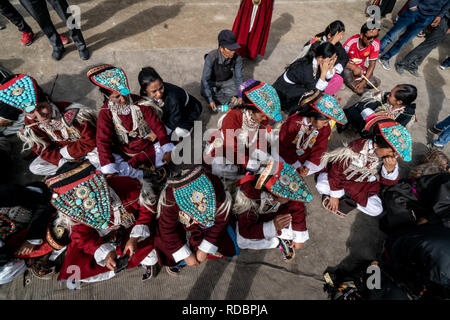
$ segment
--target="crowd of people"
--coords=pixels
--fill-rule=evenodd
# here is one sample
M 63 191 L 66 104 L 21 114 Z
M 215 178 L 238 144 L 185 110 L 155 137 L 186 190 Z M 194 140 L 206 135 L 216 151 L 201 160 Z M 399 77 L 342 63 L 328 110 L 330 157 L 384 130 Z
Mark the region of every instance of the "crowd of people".
M 152 66 L 143 67 L 138 75 L 140 94 L 131 93 L 126 72 L 120 67 L 104 64 L 90 68 L 85 77 L 101 92 L 102 98 L 97 109 L 66 101 L 53 101 L 30 74 L 4 74 L 0 86 L 0 116 L 2 126 L 17 134 L 23 143 L 23 151 L 32 150 L 36 156 L 28 168 L 32 174 L 42 176 L 42 182 L 25 185 L 10 184 L 5 180 L 0 187 L 1 214 L 0 243 L 0 284 L 10 282 L 28 268 L 38 277 L 47 277 L 55 272 L 56 261 L 60 260 L 58 280 L 72 279 L 73 267 L 79 268 L 79 282 L 95 282 L 109 279 L 125 268 L 143 267 L 143 280 L 154 278 L 157 264 L 173 276 L 178 276 L 185 267 L 195 266 L 211 258 L 232 258 L 242 249 L 262 250 L 278 248 L 284 261 L 291 262 L 310 237 L 306 221 L 306 204 L 312 200 L 311 188 L 315 187 L 320 195 L 323 208 L 343 219 L 354 209 L 373 217 L 382 215 L 385 230 L 432 225 L 448 238 L 450 213 L 448 194 L 450 176 L 448 159 L 442 151 L 434 150 L 433 169 L 414 170 L 416 177 L 400 181 L 399 161 L 412 161 L 412 138 L 408 128 L 414 123 L 417 89 L 413 84 L 399 84 L 386 93 L 378 89 L 381 81 L 374 73 L 379 53 L 387 44 L 378 40 L 379 29 L 370 28 L 366 22 L 357 33 L 340 44 L 346 35 L 343 21 L 334 21 L 307 42 L 295 60 L 289 64 L 272 85 L 259 80 L 243 78 L 243 58 L 236 52 L 241 46 L 232 30 L 222 30 L 218 36 L 218 48 L 206 54 L 201 81 L 201 93 L 211 111 L 224 111 L 218 122 L 216 135 L 210 138 L 203 150 L 203 163 L 178 163 L 175 154 L 177 144 L 193 135 L 193 127 L 203 111 L 202 103 L 183 88 L 165 81 Z M 336 135 L 351 129 L 357 138 L 345 146 L 330 151 L 328 142 L 335 126 Z M 344 84 L 362 98 L 344 110 L 335 96 Z M 449 288 L 448 270 L 438 270 L 442 276 L 428 279 L 438 285 Z M 429 130 L 440 133 L 450 128 L 447 119 Z M 303 177 L 315 175 L 316 186 L 308 186 Z M 450 251 L 441 250 L 441 256 L 450 256 Z M 399 202 L 398 192 L 408 201 Z

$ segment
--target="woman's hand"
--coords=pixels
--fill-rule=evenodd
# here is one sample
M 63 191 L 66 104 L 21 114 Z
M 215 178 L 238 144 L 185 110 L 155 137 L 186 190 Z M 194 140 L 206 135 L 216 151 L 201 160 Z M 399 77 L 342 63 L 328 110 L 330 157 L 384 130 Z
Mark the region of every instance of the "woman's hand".
M 116 260 L 117 256 L 115 251 L 110 251 L 112 252 L 109 252 L 105 259 L 106 261 L 106 268 L 107 268 L 112 271 L 114 271 L 116 268 Z
M 152 131 L 147 135 L 146 139 L 152 141 L 150 142 L 154 142 L 157 138 L 156 134 Z
M 329 202 L 327 206 L 327 208 L 331 211 L 335 213 L 338 211 L 339 205 L 339 198 L 330 197 Z
M 207 258 L 207 253 L 206 253 L 203 251 L 199 249 L 200 250 L 197 250 L 196 254 L 196 258 L 198 261 L 200 263 L 206 260 Z
M 300 250 L 302 248 L 303 244 L 304 243 L 292 242 L 292 245 L 291 243 L 290 248 L 293 248 L 295 250 Z
M 124 250 L 124 254 L 127 254 L 128 251 L 129 253 L 128 252 L 129 257 L 131 258 L 134 255 L 137 248 L 138 238 L 134 237 L 130 237 L 125 246 Z
M 199 261 L 197 260 L 196 255 L 195 256 L 192 252 L 188 257 L 184 259 L 184 260 L 186 264 L 186 265 L 190 266 L 194 266 L 199 265 Z
M 38 246 L 32 244 L 27 241 L 26 240 L 16 252 L 17 255 L 20 255 L 29 254 L 35 250 Z
M 277 231 L 280 231 L 285 228 L 288 227 L 291 222 L 292 218 L 290 214 L 283 214 L 281 215 L 277 215 L 273 220 L 275 227 Z
M 397 161 L 395 157 L 384 157 L 383 160 L 383 164 L 387 172 L 390 173 L 394 171 L 397 163 Z

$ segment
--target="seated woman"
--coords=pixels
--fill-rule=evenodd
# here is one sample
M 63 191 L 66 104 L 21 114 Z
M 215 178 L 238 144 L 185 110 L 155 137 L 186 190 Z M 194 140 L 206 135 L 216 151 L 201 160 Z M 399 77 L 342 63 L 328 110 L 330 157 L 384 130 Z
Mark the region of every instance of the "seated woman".
M 374 92 L 376 93 L 369 92 L 363 95 L 361 101 L 344 110 L 347 116 L 349 121 L 347 125 L 337 125 L 337 130 L 340 134 L 350 126 L 362 135 L 366 121 L 368 121 L 375 116 L 380 115 L 387 116 L 406 127 L 415 116 L 416 104 L 414 102 L 417 97 L 417 89 L 414 85 L 406 84 L 399 84 L 393 88 L 390 92 Z
M 0 87 L 0 100 L 24 112 L 25 116 L 25 127 L 23 132 L 19 132 L 19 138 L 24 142 L 23 151 L 31 149 L 39 156 L 30 164 L 30 171 L 37 175 L 52 175 L 56 173 L 57 169 L 67 162 L 79 159 L 87 158 L 94 163 L 98 163 L 98 156 L 95 150 L 96 120 L 96 115 L 95 111 L 79 104 L 68 102 L 53 102 L 42 90 L 34 79 L 24 74 L 20 74 L 12 77 Z
M 205 153 L 212 156 L 212 161 L 211 165 L 213 174 L 232 179 L 236 179 L 247 170 L 256 171 L 259 167 L 259 161 L 267 159 L 269 150 L 269 144 L 271 140 L 269 119 L 276 122 L 281 120 L 280 102 L 277 94 L 274 88 L 268 84 L 250 79 L 241 85 L 240 89 L 244 104 L 235 107 L 220 118 L 218 122 L 218 130 L 217 134 L 206 148 Z
M 282 110 L 286 111 L 290 115 L 297 111 L 299 101 L 305 92 L 316 89 L 323 91 L 327 88 L 329 79 L 333 78 L 332 71 L 337 60 L 337 47 L 329 42 L 326 42 L 319 45 L 315 50 L 311 50 L 303 57 L 295 61 L 288 66 L 283 74 L 277 79 L 273 85 L 279 96 Z
M 237 241 L 239 248 L 257 250 L 275 248 L 279 248 L 283 251 L 285 261 L 290 262 L 299 248 L 310 238 L 306 226 L 304 202 L 312 201 L 312 196 L 306 184 L 298 173 L 293 167 L 286 163 L 269 160 L 265 167 L 261 167 L 257 174 L 249 174 L 237 182 L 238 190 L 233 208 L 233 212 L 237 214 L 238 224 L 236 229 Z
M 155 245 L 161 265 L 166 266 L 167 273 L 176 276 L 184 266 L 194 266 L 206 260 L 209 255 L 217 257 L 228 256 L 234 256 L 236 252 L 233 240 L 234 232 L 228 226 L 232 199 L 230 193 L 226 191 L 222 182 L 218 177 L 204 171 L 201 166 L 185 165 L 178 168 L 178 173 L 168 179 L 166 188 L 162 191 L 158 205 L 158 224 L 155 239 Z M 188 231 L 190 235 L 189 239 L 185 238 Z
M 198 100 L 182 88 L 167 82 L 164 82 L 156 70 L 151 67 L 145 67 L 139 72 L 138 79 L 141 88 L 140 95 L 155 109 L 162 122 L 165 126 L 168 134 L 174 141 L 178 141 L 179 137 L 183 137 L 189 135 L 193 127 L 195 120 L 198 120 L 202 111 L 202 105 Z M 145 101 L 142 105 L 146 105 Z
M 43 256 L 53 251 L 52 247 L 47 244 L 46 237 L 47 226 L 55 210 L 50 203 L 51 194 L 45 184 L 41 182 L 36 182 L 25 186 L 14 184 L 0 184 L 0 285 L 11 281 L 27 269 L 23 258 L 34 258 Z M 31 267 L 32 272 L 38 277 L 43 276 L 51 272 L 51 268 L 37 268 L 37 264 L 33 264 Z
M 102 174 L 116 174 L 142 179 L 146 173 L 153 174 L 156 169 L 171 161 L 171 152 L 174 147 L 166 133 L 164 126 L 153 109 L 141 104 L 144 100 L 139 96 L 131 94 L 126 75 L 122 69 L 109 65 L 102 65 L 88 70 L 87 76 L 90 81 L 99 87 L 105 98 L 104 104 L 100 110 L 97 125 L 97 135 L 96 140 Z
M 329 124 L 332 120 L 344 125 L 347 121 L 344 112 L 335 98 L 316 90 L 315 92 L 303 98 L 300 103 L 301 110 L 292 115 L 285 121 L 281 127 L 279 138 L 279 153 L 282 160 L 291 165 L 303 176 L 311 175 L 323 169 L 320 162 L 323 154 L 327 149 L 331 130 Z
M 305 44 L 300 54 L 296 59 L 296 60 L 306 55 L 309 50 L 314 50 L 322 43 L 328 42 L 336 46 L 337 54 L 337 58 L 336 63 L 330 72 L 331 77 L 328 81 L 328 85 L 324 91 L 326 94 L 333 95 L 339 91 L 343 84 L 342 73 L 349 60 L 349 58 L 345 50 L 340 42 L 343 38 L 345 34 L 345 26 L 339 19 L 329 24 L 324 31 L 316 35 L 309 41 Z
M 69 163 L 63 166 L 54 177 L 50 178 L 46 182 L 53 192 L 52 204 L 58 211 L 59 217 L 58 222 L 69 229 L 71 241 L 67 248 L 66 257 L 57 280 L 69 280 L 75 271 L 73 266 L 79 266 L 78 281 L 87 282 L 95 282 L 110 279 L 118 272 L 125 268 L 133 268 L 141 264 L 145 269 L 142 281 L 150 278 L 153 273 L 152 268 L 157 262 L 156 253 L 153 248 L 152 223 L 156 209 L 156 198 L 149 183 L 142 187 L 139 181 L 130 177 L 124 177 L 112 176 L 107 178 L 87 162 Z
M 396 154 L 405 161 L 411 161 L 412 147 L 412 140 L 410 134 L 402 125 L 387 117 L 376 117 L 366 124 L 366 129 L 369 133 L 370 139 L 358 139 L 350 142 L 348 146 L 339 148 L 322 156 L 322 165 L 327 166 L 327 172 L 320 173 L 317 180 L 316 188 L 323 197 L 323 206 L 328 210 L 342 217 L 355 208 L 371 216 L 380 215 L 384 210 L 379 196 L 381 185 L 395 185 L 399 178 L 399 172 Z

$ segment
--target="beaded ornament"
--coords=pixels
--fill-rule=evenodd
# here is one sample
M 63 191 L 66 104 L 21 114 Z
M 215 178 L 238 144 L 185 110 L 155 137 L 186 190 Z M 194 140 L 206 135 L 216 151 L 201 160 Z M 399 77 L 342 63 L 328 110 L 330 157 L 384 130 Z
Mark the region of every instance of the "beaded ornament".
M 4 84 L 0 86 L 0 100 L 5 103 L 22 111 L 27 112 L 32 112 L 37 106 L 37 93 L 35 81 L 34 79 L 24 74 L 20 74 Z
M 0 216 L 0 239 L 5 240 L 8 235 L 16 231 L 16 223 L 7 216 L 2 214 Z
M 193 224 L 198 224 L 204 228 L 209 228 L 213 226 L 215 222 L 216 200 L 215 192 L 212 183 L 204 172 L 198 176 L 198 177 L 184 185 L 177 187 L 173 187 L 173 191 L 175 199 L 181 211 L 179 216 L 182 218 L 182 222 L 189 226 Z M 193 171 L 185 180 L 188 180 L 199 173 L 200 168 Z M 168 182 L 170 186 L 171 181 Z
M 260 84 L 249 90 L 244 92 L 245 94 L 260 111 L 264 113 L 267 117 L 276 122 L 282 120 L 281 109 L 281 104 L 278 95 L 276 91 L 271 85 L 261 82 Z
M 395 122 L 384 122 L 378 124 L 381 133 L 385 139 L 392 147 L 396 152 L 404 161 L 408 162 L 412 160 L 412 141 L 411 136 L 407 129 L 403 126 Z
M 121 95 L 126 96 L 130 94 L 130 91 L 127 78 L 123 70 L 119 68 L 112 68 L 114 69 L 109 69 L 102 72 L 91 77 L 91 81 L 92 81 L 97 85 L 104 88 L 111 90 Z
M 310 191 L 307 185 L 303 179 L 295 169 L 290 165 L 286 163 L 282 162 L 278 163 L 274 162 L 274 166 L 276 171 L 268 180 L 265 184 L 265 187 L 275 196 L 296 201 L 309 202 L 313 199 Z
M 51 200 L 56 209 L 73 219 L 96 229 L 108 229 L 112 227 L 111 218 L 111 202 L 108 185 L 102 173 L 95 173 L 81 180 L 82 182 L 75 187 L 62 194 L 56 195 L 56 197 Z
M 334 121 L 342 125 L 347 123 L 348 121 L 344 112 L 342 108 L 339 104 L 337 100 L 333 97 L 325 93 L 323 96 L 315 101 L 312 106 L 321 113 L 329 118 Z

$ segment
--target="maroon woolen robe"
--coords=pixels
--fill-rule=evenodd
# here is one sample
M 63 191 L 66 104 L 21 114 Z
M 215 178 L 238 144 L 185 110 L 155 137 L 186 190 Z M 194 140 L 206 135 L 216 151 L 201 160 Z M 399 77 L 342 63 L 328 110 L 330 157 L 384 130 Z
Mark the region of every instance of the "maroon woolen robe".
M 298 160 L 303 166 L 306 161 L 308 161 L 317 166 L 320 165 L 322 155 L 327 150 L 329 138 L 331 134 L 331 127 L 328 125 L 320 129 L 318 135 L 315 139 L 315 141 L 311 148 L 309 147 L 303 150 L 304 154 L 298 156 L 296 147 L 297 139 L 297 135 L 300 129 L 304 126 L 304 118 L 299 116 L 298 114 L 291 115 L 282 126 L 280 130 L 279 141 L 279 151 L 280 155 L 286 163 L 293 165 Z M 307 140 L 308 136 L 304 135 L 302 139 L 303 141 Z M 312 129 L 312 124 L 308 126 Z
M 242 237 L 249 239 L 264 239 L 263 224 L 274 219 L 276 216 L 284 214 L 291 214 L 292 220 L 292 230 L 301 232 L 302 231 L 307 231 L 305 213 L 305 207 L 303 202 L 295 201 L 290 201 L 280 206 L 277 212 L 266 213 L 264 214 L 259 214 L 251 210 L 237 214 L 239 233 Z M 244 194 L 244 195 L 253 200 L 261 199 L 261 190 L 258 190 L 252 185 L 251 180 L 240 185 L 240 189 Z M 279 235 L 281 235 L 281 231 L 278 231 Z
M 232 31 L 236 36 L 237 42 L 241 47 L 236 51 L 243 57 L 248 57 L 251 59 L 255 59 L 259 53 L 259 55 L 264 56 L 266 46 L 268 38 L 272 18 L 273 6 L 273 0 L 261 0 L 257 10 L 257 11 L 252 29 L 250 32 L 251 17 L 254 6 L 252 0 L 243 0 L 233 25 Z
M 162 206 L 160 217 L 157 221 L 157 228 L 155 238 L 155 246 L 157 251 L 160 264 L 166 266 L 173 266 L 177 264 L 172 255 L 186 244 L 186 231 L 190 232 L 189 247 L 195 254 L 203 239 L 214 245 L 218 248 L 217 252 L 225 256 L 235 256 L 235 249 L 233 241 L 227 232 L 227 227 L 230 220 L 231 210 L 227 215 L 224 213 L 217 215 L 217 210 L 225 200 L 225 191 L 222 183 L 219 178 L 211 174 L 206 173 L 208 177 L 212 182 L 216 195 L 216 213 L 214 225 L 208 228 L 201 228 L 198 224 L 194 224 L 188 227 L 179 221 L 179 215 L 180 209 L 175 200 L 173 189 L 169 186 L 166 190 L 166 205 Z
M 153 143 L 150 140 L 138 137 L 134 138 L 129 137 L 129 144 L 122 144 L 119 140 L 115 131 L 111 112 L 108 107 L 108 102 L 105 103 L 99 113 L 97 124 L 97 133 L 96 140 L 100 163 L 102 167 L 115 162 L 114 158 L 112 154 L 115 153 L 119 154 L 125 159 L 127 159 L 132 166 L 137 169 L 141 165 L 151 166 L 151 164 L 155 164 L 155 155 L 154 144 L 159 141 L 161 146 L 170 142 L 164 126 L 156 114 L 151 107 L 138 105 L 142 113 L 144 118 L 152 131 L 156 134 L 157 138 Z M 123 127 L 127 130 L 131 131 L 133 127 L 131 112 L 129 115 L 118 115 L 122 122 Z M 138 96 L 132 94 L 132 100 L 136 102 L 142 99 Z
M 61 138 L 61 141 L 53 141 L 46 132 L 42 130 L 36 125 L 32 126 L 31 128 L 38 137 L 47 143 L 46 149 L 38 148 L 35 143 L 33 147 L 33 151 L 44 160 L 57 166 L 62 157 L 60 150 L 67 146 L 67 151 L 72 158 L 77 159 L 85 156 L 96 147 L 96 127 L 87 121 L 79 122 L 75 119 L 73 125 L 79 132 L 81 137 L 79 140 L 71 142 L 72 141 L 63 141 L 63 139 L 60 131 L 55 130 L 56 135 Z M 63 116 L 65 111 L 72 103 L 70 102 L 52 102 L 58 109 Z M 24 122 L 25 126 L 37 123 L 37 121 L 28 119 L 25 115 Z
M 386 185 L 388 186 L 396 184 L 399 179 L 394 180 L 390 180 L 382 177 L 380 168 L 379 181 L 367 182 L 369 181 L 359 182 L 354 181 L 361 175 L 357 174 L 348 181 L 344 172 L 349 167 L 351 160 L 346 166 L 343 161 L 336 161 L 328 165 L 328 179 L 331 191 L 336 191 L 344 189 L 347 194 L 356 202 L 360 205 L 364 207 L 367 205 L 367 201 L 370 196 L 379 194 L 381 185 Z M 348 147 L 355 152 L 358 153 L 363 149 L 364 143 L 368 140 L 360 138 L 349 143 Z
M 80 279 L 85 279 L 103 273 L 111 271 L 107 268 L 99 265 L 95 260 L 94 255 L 97 249 L 102 245 L 106 243 L 105 238 L 118 233 L 119 229 L 112 231 L 102 239 L 96 229 L 81 223 L 72 227 L 71 234 L 71 241 L 67 248 L 67 252 L 58 280 L 63 280 L 67 279 L 73 274 L 67 272 L 68 267 L 72 265 L 76 265 L 80 267 Z M 136 219 L 134 225 L 146 225 L 149 227 L 151 236 L 143 240 L 138 242 L 136 252 L 129 261 L 128 268 L 135 268 L 153 249 L 153 241 L 151 224 L 154 218 L 154 214 L 145 207 L 139 204 L 139 197 L 141 189 L 141 185 L 138 180 L 128 177 L 120 177 L 114 176 L 107 179 L 108 184 L 117 194 L 126 206 L 127 211 L 134 214 Z M 125 245 L 134 226 L 127 229 L 121 226 L 120 228 L 124 231 L 121 243 L 117 246 L 116 250 L 117 256 L 122 256 Z M 156 212 L 156 205 L 152 210 Z

